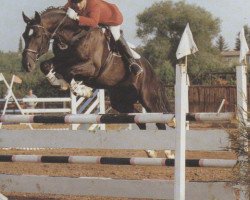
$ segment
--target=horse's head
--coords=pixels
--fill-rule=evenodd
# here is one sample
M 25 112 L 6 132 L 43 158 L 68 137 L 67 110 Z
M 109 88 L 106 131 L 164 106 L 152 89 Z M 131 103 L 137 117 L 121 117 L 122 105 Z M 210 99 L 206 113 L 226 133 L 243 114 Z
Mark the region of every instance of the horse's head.
M 25 43 L 25 48 L 23 52 L 22 63 L 24 69 L 29 72 L 33 70 L 35 67 L 36 62 L 38 58 L 47 52 L 49 48 L 50 40 L 54 39 L 58 41 L 66 43 L 71 40 L 75 33 L 79 32 L 81 29 L 76 21 L 66 17 L 66 11 L 61 8 L 56 8 L 50 7 L 43 11 L 40 16 L 39 12 L 35 12 L 35 17 L 32 19 L 28 18 L 23 12 L 23 19 L 26 24 L 26 29 L 24 33 L 23 32 L 23 36 Z
M 47 52 L 49 48 L 49 42 L 51 38 L 50 34 L 46 29 L 42 23 L 41 17 L 39 13 L 35 11 L 35 16 L 33 20 L 28 17 L 23 13 L 23 19 L 26 24 L 26 28 L 24 34 L 23 32 L 23 36 L 25 43 L 25 48 L 22 55 L 22 65 L 25 70 L 29 72 L 30 72 L 35 68 L 36 62 L 40 56 L 41 56 Z

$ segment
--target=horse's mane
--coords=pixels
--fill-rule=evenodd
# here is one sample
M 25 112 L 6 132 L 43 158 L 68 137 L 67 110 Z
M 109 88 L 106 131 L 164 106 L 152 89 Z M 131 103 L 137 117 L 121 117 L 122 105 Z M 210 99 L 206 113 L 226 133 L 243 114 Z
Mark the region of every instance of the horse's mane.
M 57 11 L 61 11 L 65 12 L 66 11 L 62 8 L 64 7 L 55 7 L 51 6 L 49 7 L 44 10 L 38 13 L 41 15 L 41 16 L 46 14 L 50 12 Z

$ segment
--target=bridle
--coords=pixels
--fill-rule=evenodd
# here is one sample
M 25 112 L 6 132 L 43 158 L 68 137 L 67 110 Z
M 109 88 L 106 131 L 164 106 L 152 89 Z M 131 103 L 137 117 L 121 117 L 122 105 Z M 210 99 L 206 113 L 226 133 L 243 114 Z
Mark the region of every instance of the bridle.
M 65 15 L 65 16 L 62 20 L 58 25 L 54 31 L 53 33 L 48 32 L 45 28 L 44 26 L 40 25 L 33 25 L 29 27 L 34 28 L 35 28 L 35 27 L 39 29 L 42 29 L 43 31 L 42 35 L 42 39 L 41 44 L 43 44 L 44 36 L 48 39 L 47 45 L 45 46 L 49 45 L 50 41 L 57 35 L 57 32 L 66 19 L 67 17 L 67 15 Z M 44 50 L 44 45 L 41 45 L 39 51 L 28 48 L 26 48 L 25 47 L 24 52 L 27 52 L 28 56 L 30 56 L 34 61 L 34 58 L 29 55 L 29 53 L 33 53 L 35 55 L 35 59 L 37 62 L 39 58 Z

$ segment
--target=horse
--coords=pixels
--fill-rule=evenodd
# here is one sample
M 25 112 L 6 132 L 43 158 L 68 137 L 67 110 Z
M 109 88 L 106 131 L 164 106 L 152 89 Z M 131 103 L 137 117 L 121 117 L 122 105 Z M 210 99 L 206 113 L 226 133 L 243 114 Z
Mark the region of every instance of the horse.
M 96 28 L 80 27 L 76 21 L 72 20 L 66 16 L 66 12 L 61 8 L 48 8 L 41 13 L 35 12 L 35 17 L 31 19 L 23 13 L 23 19 L 26 24 L 26 28 L 23 36 L 25 43 L 25 48 L 22 54 L 22 66 L 29 73 L 35 69 L 37 59 L 49 51 L 50 40 L 53 40 L 53 49 L 54 57 L 41 63 L 40 68 L 45 75 L 52 71 L 59 77 L 69 83 L 74 79 L 77 81 L 81 81 L 86 85 L 92 88 L 103 89 L 107 89 L 110 99 L 111 107 L 121 113 L 131 113 L 135 112 L 134 103 L 139 102 L 145 108 L 147 112 L 161 112 L 168 113 L 172 111 L 167 97 L 166 90 L 160 79 L 157 77 L 150 64 L 144 57 L 140 57 L 137 61 L 143 68 L 143 72 L 138 76 L 133 75 L 129 70 L 127 64 L 121 56 L 116 53 L 112 52 L 109 42 L 110 40 L 100 27 Z M 167 125 L 158 123 L 155 125 L 161 130 L 165 130 Z M 139 128 L 145 130 L 147 124 L 137 124 Z

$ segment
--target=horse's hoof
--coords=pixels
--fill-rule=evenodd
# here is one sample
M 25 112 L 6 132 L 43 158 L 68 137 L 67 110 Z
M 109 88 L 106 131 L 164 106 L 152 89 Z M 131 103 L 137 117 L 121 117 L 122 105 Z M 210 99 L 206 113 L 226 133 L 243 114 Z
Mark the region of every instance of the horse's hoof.
M 157 152 L 154 150 L 145 150 L 145 152 L 146 152 L 148 157 L 151 158 L 156 158 L 157 156 Z
M 84 95 L 84 97 L 89 98 L 93 97 L 93 93 L 92 90 L 91 91 L 87 91 Z
M 172 128 L 176 128 L 176 121 L 174 117 L 172 120 L 166 123 L 167 125 L 168 126 Z
M 67 86 L 61 86 L 60 89 L 62 91 L 66 91 L 70 88 Z
M 175 159 L 175 155 L 170 151 L 172 150 L 165 150 L 164 152 L 167 159 Z
M 60 86 L 60 90 L 65 91 L 69 89 L 69 85 L 65 80 L 61 79 L 59 79 Z

